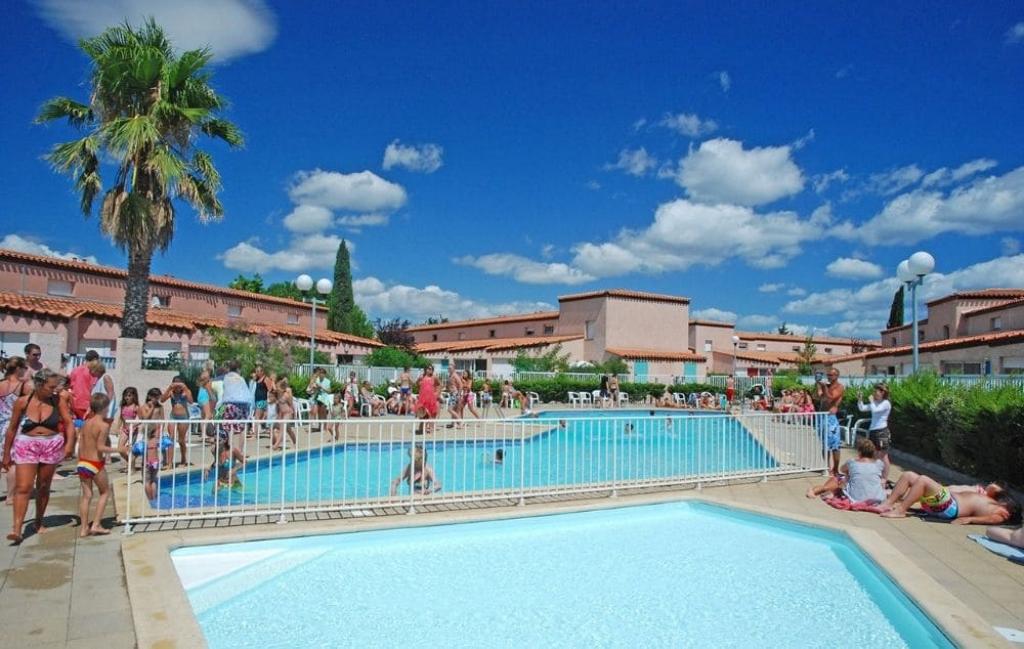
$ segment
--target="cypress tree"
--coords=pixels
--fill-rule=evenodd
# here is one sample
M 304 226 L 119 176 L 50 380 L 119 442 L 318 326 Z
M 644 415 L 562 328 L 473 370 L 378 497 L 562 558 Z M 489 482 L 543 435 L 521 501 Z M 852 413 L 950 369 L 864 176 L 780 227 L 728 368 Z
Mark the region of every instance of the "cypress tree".
M 352 333 L 352 313 L 355 306 L 351 272 L 349 252 L 345 240 L 342 240 L 338 248 L 334 270 L 334 280 L 332 292 L 328 300 L 328 328 L 333 331 L 344 333 Z
M 896 292 L 892 301 L 887 327 L 888 328 L 898 327 L 904 325 L 904 287 L 901 285 L 897 292 Z

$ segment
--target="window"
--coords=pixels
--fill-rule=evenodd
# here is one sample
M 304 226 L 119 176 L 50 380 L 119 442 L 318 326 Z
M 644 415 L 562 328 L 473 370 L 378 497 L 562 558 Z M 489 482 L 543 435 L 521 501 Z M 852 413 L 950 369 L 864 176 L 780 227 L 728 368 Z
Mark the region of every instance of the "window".
M 50 279 L 47 284 L 47 292 L 49 295 L 62 296 L 73 296 L 73 283 L 69 281 Z
M 963 373 L 966 375 L 982 375 L 982 363 L 971 363 L 965 362 L 963 365 Z
M 288 314 L 287 319 L 288 324 L 295 325 L 299 324 L 299 316 L 296 314 Z
M 947 339 L 950 338 L 950 329 L 948 325 L 944 325 L 943 328 L 943 339 Z
M 739 344 L 738 342 L 738 348 L 742 350 L 744 350 L 748 349 L 748 343 L 744 342 L 740 342 Z
M 532 336 L 535 334 L 535 330 L 532 328 L 526 328 L 525 331 L 525 335 L 528 336 Z
M 990 320 L 991 330 L 998 331 L 1002 329 L 1001 321 L 1001 317 L 992 317 Z
M 434 342 L 438 341 L 438 335 L 436 334 L 432 334 L 432 341 Z
M 922 328 L 918 330 L 919 341 L 924 341 L 925 339 L 925 332 Z
M 544 335 L 549 335 L 554 334 L 554 325 L 544 325 L 543 330 Z
M 158 308 L 169 308 L 171 299 L 169 295 L 161 295 L 153 294 L 151 301 L 151 306 Z
M 766 344 L 764 343 L 757 343 L 755 347 L 757 351 L 766 351 Z
M 595 321 L 589 320 L 585 322 L 585 338 L 588 340 L 594 340 L 594 329 Z
M 800 352 L 802 348 L 800 346 L 796 345 L 791 348 L 793 352 Z
M 833 352 L 833 348 L 829 347 L 825 347 L 824 349 L 824 353 L 827 354 L 832 354 Z
M 235 304 L 228 304 L 228 317 L 241 317 L 242 313 L 242 306 Z
M 898 346 L 898 341 L 897 337 L 893 337 L 891 340 L 891 346 Z
M 494 329 L 490 329 L 489 332 L 489 337 L 491 338 L 495 338 L 496 336 L 496 330 Z
M 460 341 L 465 340 L 465 333 L 463 332 L 459 332 L 457 336 L 457 339 L 460 340 Z
M 712 351 L 713 349 L 713 341 L 711 340 L 705 340 L 704 343 L 704 351 Z
M 354 360 L 353 355 L 349 354 L 336 354 L 337 364 L 342 365 L 349 365 L 353 364 Z
M 0 351 L 5 356 L 24 356 L 24 347 L 29 341 L 29 333 L 18 333 L 0 332 Z

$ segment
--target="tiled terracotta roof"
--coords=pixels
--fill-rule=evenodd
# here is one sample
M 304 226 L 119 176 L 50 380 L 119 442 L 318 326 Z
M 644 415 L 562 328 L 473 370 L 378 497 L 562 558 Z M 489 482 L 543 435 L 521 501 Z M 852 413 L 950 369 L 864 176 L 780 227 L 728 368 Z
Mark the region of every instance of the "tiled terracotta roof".
M 58 298 L 50 296 L 29 296 L 0 291 L 0 312 L 11 312 L 65 320 L 81 317 L 88 317 L 115 320 L 120 320 L 122 316 L 122 306 L 104 303 Z M 150 308 L 147 312 L 147 324 L 152 327 L 190 331 L 214 327 L 221 328 L 233 327 L 254 333 L 263 332 L 303 340 L 308 338 L 310 332 L 304 328 L 270 323 L 254 323 L 202 316 L 160 308 Z M 317 338 L 324 341 L 349 343 L 369 347 L 382 347 L 382 342 L 327 330 L 317 331 Z
M 1009 308 L 1013 308 L 1019 306 L 1024 305 L 1024 298 L 999 303 L 989 306 L 964 312 L 963 315 L 964 318 L 970 318 L 979 315 L 1000 311 Z
M 609 289 L 611 290 L 595 291 L 559 296 L 559 302 L 563 302 L 595 298 L 596 297 L 616 297 L 641 300 L 666 302 L 684 304 L 690 304 L 689 298 L 677 296 L 640 291 L 617 289 Z
M 606 348 L 607 352 L 625 359 L 634 360 L 688 361 L 699 362 L 704 362 L 707 358 L 692 351 L 670 351 L 628 348 Z
M 698 319 L 691 319 L 689 322 L 690 325 L 696 325 L 718 327 L 729 328 L 733 328 L 735 325 L 732 323 L 718 321 Z
M 1024 329 L 1017 329 L 1002 332 L 960 337 L 920 343 L 919 348 L 920 352 L 942 351 L 942 350 L 978 346 L 999 346 L 1024 341 Z M 854 354 L 822 359 L 826 362 L 837 362 L 859 358 L 875 358 L 889 356 L 900 356 L 912 353 L 912 345 L 902 345 L 904 346 L 882 348 L 859 354 Z
M 964 299 L 1005 299 L 1007 300 L 1024 298 L 1024 288 L 990 288 L 980 290 L 955 292 L 950 294 L 930 301 L 926 303 L 929 306 L 953 300 Z
M 566 336 L 539 336 L 497 339 L 484 339 L 463 341 L 433 342 L 420 343 L 416 345 L 416 351 L 425 354 L 443 352 L 449 352 L 453 353 L 476 350 L 484 350 L 491 352 L 530 348 L 555 344 L 568 341 L 581 339 L 583 335 L 568 335 Z
M 533 321 L 539 320 L 558 319 L 559 311 L 545 311 L 523 314 L 518 314 L 488 318 L 453 321 L 444 323 L 412 326 L 407 328 L 407 331 L 412 332 L 438 330 L 496 324 Z
M 123 279 L 127 277 L 126 270 L 118 268 L 93 264 L 87 262 L 36 255 L 0 248 L 0 262 L 5 261 L 38 265 Z M 150 275 L 150 284 L 154 286 L 167 286 L 244 299 L 311 309 L 309 304 L 286 298 L 282 298 L 219 286 L 188 281 L 166 275 Z M 318 306 L 321 309 L 327 308 Z
M 805 342 L 808 337 L 797 335 L 776 334 L 764 332 L 749 332 L 737 331 L 736 334 L 741 340 L 746 341 L 758 340 L 790 342 Z M 853 344 L 852 340 L 848 338 L 839 338 L 820 336 L 814 336 L 811 341 L 817 344 L 830 344 L 845 345 L 849 346 Z M 865 341 L 858 341 L 858 344 L 870 347 L 878 347 L 881 343 Z

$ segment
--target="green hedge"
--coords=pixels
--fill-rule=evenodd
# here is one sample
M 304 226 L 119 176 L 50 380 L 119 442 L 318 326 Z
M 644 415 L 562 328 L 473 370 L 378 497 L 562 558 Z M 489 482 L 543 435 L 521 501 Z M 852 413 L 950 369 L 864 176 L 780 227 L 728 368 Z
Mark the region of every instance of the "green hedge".
M 933 374 L 926 373 L 890 385 L 890 400 L 893 408 L 889 422 L 894 447 L 967 474 L 993 480 L 1003 480 L 1015 486 L 1024 486 L 1024 391 L 1014 386 L 993 388 L 981 385 L 965 386 L 944 384 Z M 842 408 L 847 413 L 863 418 L 856 408 L 857 390 L 847 389 Z

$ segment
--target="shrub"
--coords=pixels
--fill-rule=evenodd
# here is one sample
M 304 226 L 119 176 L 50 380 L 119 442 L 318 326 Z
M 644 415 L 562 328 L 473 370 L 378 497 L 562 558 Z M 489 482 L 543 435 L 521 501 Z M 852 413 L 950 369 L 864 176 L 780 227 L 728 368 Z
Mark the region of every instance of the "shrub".
M 364 364 L 371 367 L 383 367 L 402 368 L 406 367 L 423 368 L 430 366 L 431 364 L 430 360 L 401 348 L 391 346 L 374 349 L 365 359 Z

